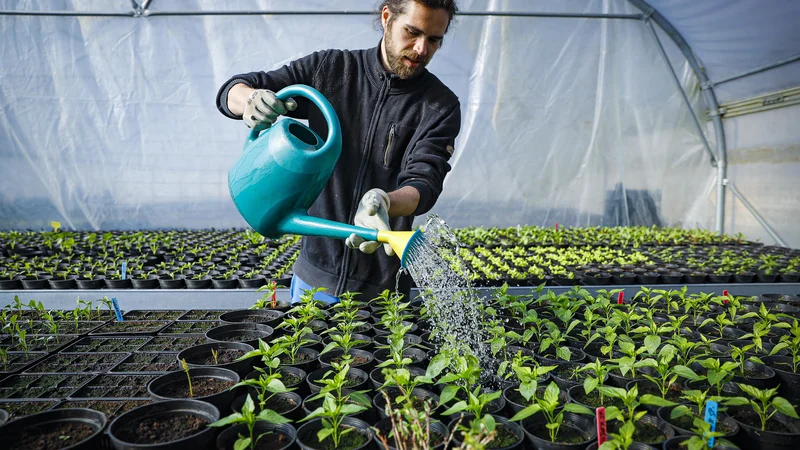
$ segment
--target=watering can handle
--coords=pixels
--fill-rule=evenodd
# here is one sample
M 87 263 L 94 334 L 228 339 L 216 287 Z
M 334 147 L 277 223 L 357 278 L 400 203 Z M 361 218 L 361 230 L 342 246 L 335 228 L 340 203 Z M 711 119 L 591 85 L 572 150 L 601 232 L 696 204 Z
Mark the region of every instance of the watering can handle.
M 275 94 L 279 100 L 284 101 L 291 97 L 296 96 L 304 97 L 312 101 L 321 111 L 326 121 L 328 129 L 328 134 L 324 146 L 317 151 L 322 152 L 341 140 L 340 124 L 337 116 L 332 106 L 324 96 L 314 88 L 307 85 L 299 84 L 286 87 Z M 245 148 L 253 142 L 259 137 L 260 132 L 254 129 L 250 131 L 245 143 Z

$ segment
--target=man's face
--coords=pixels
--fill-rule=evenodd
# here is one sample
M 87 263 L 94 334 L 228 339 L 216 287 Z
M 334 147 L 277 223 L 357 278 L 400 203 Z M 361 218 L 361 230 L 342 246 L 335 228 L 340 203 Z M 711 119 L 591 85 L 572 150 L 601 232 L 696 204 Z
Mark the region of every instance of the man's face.
M 430 61 L 435 53 L 440 47 L 449 23 L 449 19 L 447 11 L 443 9 L 430 9 L 411 0 L 406 6 L 406 11 L 400 15 L 393 15 L 388 7 L 384 7 L 381 17 L 384 29 L 384 62 L 392 72 L 404 79 L 410 78 L 420 73 Z

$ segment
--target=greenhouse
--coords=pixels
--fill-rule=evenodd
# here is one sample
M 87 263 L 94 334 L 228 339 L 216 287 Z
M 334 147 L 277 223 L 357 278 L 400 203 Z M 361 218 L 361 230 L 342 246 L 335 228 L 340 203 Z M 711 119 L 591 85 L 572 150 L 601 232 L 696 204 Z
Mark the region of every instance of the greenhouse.
M 800 440 L 800 116 L 800 3 L 789 0 L 291 0 L 89 0 L 60 2 L 0 0 L 0 307 L 0 447 L 19 449 L 711 449 L 793 449 Z

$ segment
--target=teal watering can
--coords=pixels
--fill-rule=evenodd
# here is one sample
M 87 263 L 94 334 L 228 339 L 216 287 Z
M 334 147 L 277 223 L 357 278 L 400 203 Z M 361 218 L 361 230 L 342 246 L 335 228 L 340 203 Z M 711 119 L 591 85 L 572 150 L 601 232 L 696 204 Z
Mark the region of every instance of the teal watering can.
M 401 265 L 405 268 L 410 250 L 424 241 L 421 231 L 383 231 L 355 226 L 311 216 L 307 212 L 326 184 L 342 151 L 342 141 L 340 124 L 334 109 L 320 92 L 306 85 L 293 85 L 279 91 L 275 97 L 284 101 L 291 97 L 304 97 L 312 101 L 321 111 L 327 123 L 328 134 L 324 142 L 313 130 L 296 120 L 289 118 L 276 122 L 268 129 L 261 131 L 251 130 L 245 142 L 243 153 L 230 170 L 228 176 L 229 191 L 237 209 L 250 226 L 263 236 L 275 239 L 287 234 L 345 239 L 353 232 L 366 240 L 389 243 L 401 260 Z

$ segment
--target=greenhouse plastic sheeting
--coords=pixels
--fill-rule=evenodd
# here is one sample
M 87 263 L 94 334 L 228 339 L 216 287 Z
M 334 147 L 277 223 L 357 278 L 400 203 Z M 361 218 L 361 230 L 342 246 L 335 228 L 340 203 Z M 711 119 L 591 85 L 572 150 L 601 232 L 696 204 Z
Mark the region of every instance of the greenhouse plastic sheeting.
M 214 107 L 217 88 L 234 73 L 274 69 L 294 59 L 322 48 L 364 48 L 376 45 L 380 36 L 370 16 L 254 16 L 113 18 L 0 16 L 0 105 L 0 228 L 44 228 L 54 219 L 71 228 L 95 229 L 244 226 L 229 197 L 226 172 L 240 154 L 247 131 L 242 122 L 226 119 Z M 444 191 L 433 211 L 453 225 L 624 225 L 628 224 L 713 227 L 714 170 L 647 24 L 638 20 L 475 17 L 462 16 L 429 66 L 461 99 L 463 123 Z M 464 10 L 640 13 L 624 1 L 461 1 Z M 263 9 L 291 3 L 292 9 L 370 9 L 374 1 L 321 2 L 207 2 L 155 0 L 151 9 Z M 670 39 L 661 37 L 697 112 L 705 109 L 697 95 L 697 81 Z M 52 1 L 10 2 L 18 9 L 54 9 Z M 111 2 L 93 2 L 98 9 Z

